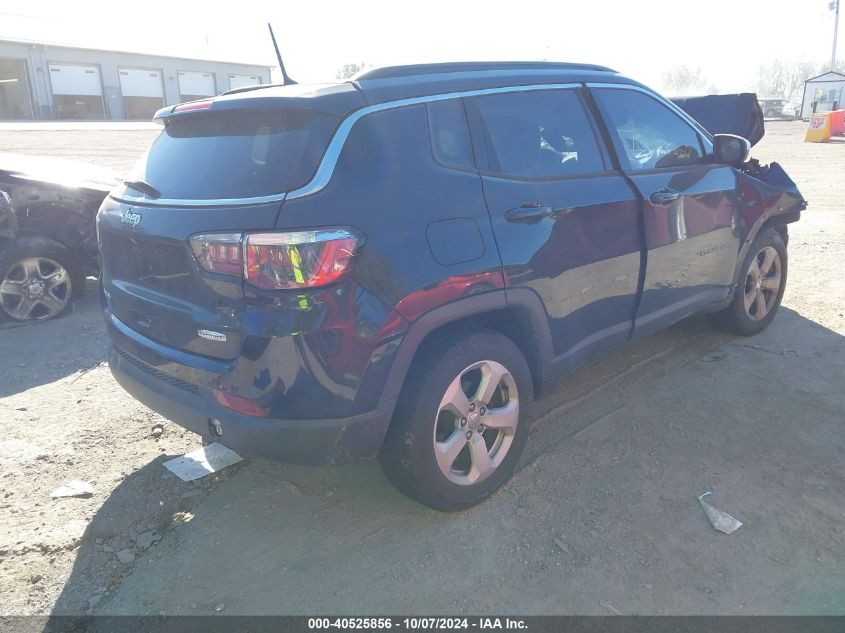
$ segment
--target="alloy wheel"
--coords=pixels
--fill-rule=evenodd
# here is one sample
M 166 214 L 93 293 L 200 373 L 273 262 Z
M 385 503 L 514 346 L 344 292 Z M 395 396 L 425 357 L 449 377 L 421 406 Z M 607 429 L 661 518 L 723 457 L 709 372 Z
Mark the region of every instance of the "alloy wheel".
M 72 287 L 71 276 L 65 268 L 55 260 L 44 257 L 27 257 L 16 262 L 10 266 L 0 284 L 0 306 L 13 319 L 24 321 L 29 320 L 46 320 L 60 313 L 71 299 Z
M 745 281 L 744 294 L 744 305 L 746 313 L 751 319 L 757 321 L 766 317 L 772 309 L 777 299 L 782 281 L 782 262 L 777 250 L 771 246 L 765 246 L 760 250 L 752 261 Z
M 491 360 L 483 360 L 469 366 L 454 378 L 446 390 L 438 408 L 433 438 L 436 461 L 440 472 L 450 481 L 459 485 L 473 485 L 489 477 L 503 461 L 510 450 L 519 420 L 519 403 L 517 387 L 511 373 L 501 364 Z

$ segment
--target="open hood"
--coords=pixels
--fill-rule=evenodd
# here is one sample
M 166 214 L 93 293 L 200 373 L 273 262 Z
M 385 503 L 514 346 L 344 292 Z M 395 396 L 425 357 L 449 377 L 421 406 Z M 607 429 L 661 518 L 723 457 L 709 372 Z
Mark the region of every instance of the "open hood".
M 698 122 L 708 131 L 712 134 L 732 134 L 741 136 L 747 139 L 753 146 L 764 137 L 764 116 L 759 104 L 755 93 L 739 93 L 741 94 L 713 95 L 698 97 L 675 98 L 671 100 Z

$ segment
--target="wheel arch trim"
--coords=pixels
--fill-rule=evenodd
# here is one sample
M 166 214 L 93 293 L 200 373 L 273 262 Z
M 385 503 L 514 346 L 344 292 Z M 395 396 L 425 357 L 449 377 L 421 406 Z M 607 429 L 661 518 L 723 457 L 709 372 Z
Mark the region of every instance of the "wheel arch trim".
M 733 279 L 733 283 L 734 289 L 739 282 L 745 260 L 752 246 L 759 236 L 769 229 L 774 229 L 785 228 L 790 223 L 796 222 L 800 219 L 801 209 L 788 212 L 772 215 L 762 218 L 756 222 L 749 232 L 745 240 L 741 245 L 737 258 Z M 785 246 L 788 240 L 784 240 Z
M 398 397 L 413 362 L 427 337 L 441 328 L 459 324 L 462 320 L 473 317 L 480 317 L 497 312 L 508 310 L 519 311 L 531 328 L 531 334 L 537 337 L 538 364 L 531 369 L 539 370 L 541 380 L 547 374 L 550 360 L 551 337 L 541 300 L 529 289 L 500 289 L 456 300 L 428 311 L 413 322 L 404 336 L 398 350 L 382 394 L 382 400 L 394 399 Z

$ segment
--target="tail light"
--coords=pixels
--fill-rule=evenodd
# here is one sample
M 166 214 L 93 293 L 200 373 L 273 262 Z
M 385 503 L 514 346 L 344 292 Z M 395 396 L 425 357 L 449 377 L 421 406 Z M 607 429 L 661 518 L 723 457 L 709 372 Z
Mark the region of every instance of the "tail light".
M 203 100 L 188 102 L 178 105 L 174 109 L 173 107 L 173 112 L 180 112 L 200 110 L 205 110 L 211 108 L 213 101 L 209 99 L 207 100 Z
M 240 275 L 242 268 L 242 262 L 241 247 L 242 233 L 232 234 L 210 234 L 194 236 L 190 240 L 190 245 L 199 264 L 208 271 L 228 275 Z
M 330 284 L 345 275 L 350 268 L 352 260 L 362 242 L 359 236 L 347 229 L 325 229 L 310 231 L 233 234 L 207 234 L 195 236 L 190 239 L 190 244 L 198 263 L 208 271 L 223 274 L 242 274 L 245 280 L 256 287 L 267 290 L 282 290 L 316 288 Z
M 244 271 L 246 280 L 257 287 L 269 290 L 324 286 L 334 282 L 346 273 L 357 248 L 358 239 L 346 230 L 332 230 L 289 233 L 268 233 L 248 234 L 245 241 L 246 259 Z

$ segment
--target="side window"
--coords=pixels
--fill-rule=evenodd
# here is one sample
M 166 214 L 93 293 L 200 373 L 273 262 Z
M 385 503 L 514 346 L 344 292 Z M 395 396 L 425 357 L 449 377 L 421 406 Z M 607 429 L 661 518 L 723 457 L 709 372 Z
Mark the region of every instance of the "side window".
M 483 132 L 490 171 L 513 177 L 556 178 L 606 170 L 592 128 L 580 100 L 574 90 L 543 90 L 535 91 L 503 93 L 473 98 L 472 103 L 478 114 Z
M 623 89 L 594 89 L 593 92 L 602 110 L 614 139 L 621 161 L 627 159 L 629 170 L 641 170 L 659 168 L 669 168 L 704 163 L 698 132 L 675 113 L 655 99 L 639 92 Z
M 456 99 L 445 100 L 426 104 L 432 152 L 435 159 L 442 165 L 462 169 L 473 169 L 472 152 L 462 103 Z

